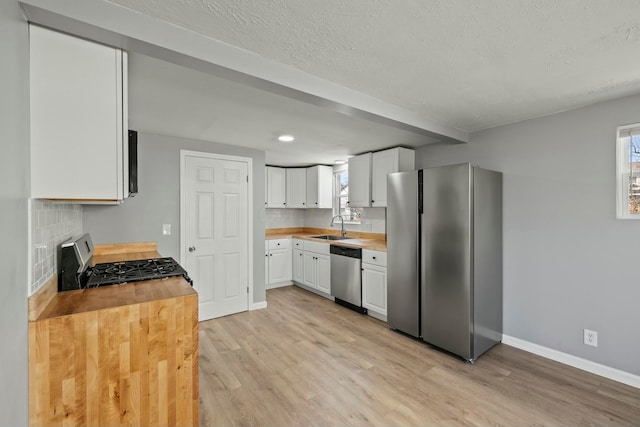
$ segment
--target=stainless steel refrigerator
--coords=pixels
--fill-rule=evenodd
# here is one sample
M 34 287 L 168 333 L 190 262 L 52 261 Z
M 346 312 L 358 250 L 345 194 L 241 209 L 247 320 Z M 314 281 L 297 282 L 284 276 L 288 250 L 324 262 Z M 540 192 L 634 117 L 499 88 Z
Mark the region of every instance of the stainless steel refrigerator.
M 388 174 L 387 227 L 387 282 L 388 324 L 390 328 L 414 336 L 471 362 L 502 339 L 502 174 L 465 163 L 407 172 Z

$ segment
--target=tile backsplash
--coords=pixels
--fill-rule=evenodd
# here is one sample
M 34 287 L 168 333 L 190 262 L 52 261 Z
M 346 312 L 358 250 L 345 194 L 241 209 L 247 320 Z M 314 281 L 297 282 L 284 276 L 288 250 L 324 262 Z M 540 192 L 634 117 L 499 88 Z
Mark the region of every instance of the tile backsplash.
M 304 227 L 325 228 L 330 228 L 330 224 L 333 214 L 333 209 L 265 209 L 265 228 L 272 228 Z M 361 224 L 345 224 L 346 230 L 380 233 L 384 234 L 386 231 L 386 208 L 363 208 L 362 213 Z M 339 220 L 333 227 L 339 229 Z
M 281 209 L 269 208 L 265 210 L 265 228 L 278 228 L 299 227 L 303 227 L 305 224 L 305 209 Z
M 54 202 L 46 200 L 30 199 L 30 225 L 31 239 L 30 243 L 31 261 L 31 275 L 29 295 L 33 294 L 57 272 L 58 256 L 57 249 L 61 242 L 69 238 L 82 234 L 82 205 Z

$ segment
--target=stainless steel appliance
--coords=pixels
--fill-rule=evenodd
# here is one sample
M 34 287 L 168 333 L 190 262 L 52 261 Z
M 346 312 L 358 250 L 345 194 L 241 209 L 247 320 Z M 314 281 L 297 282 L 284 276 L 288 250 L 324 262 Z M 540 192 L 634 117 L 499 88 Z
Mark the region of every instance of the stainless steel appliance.
M 422 339 L 429 343 L 471 361 L 502 340 L 502 174 L 472 166 L 467 163 L 414 171 L 388 174 L 387 231 L 388 324 L 391 328 Z
M 362 307 L 362 285 L 361 274 L 362 250 L 359 248 L 353 248 L 334 245 L 330 245 L 331 285 L 331 295 L 335 297 L 335 302 L 349 308 L 362 313 L 366 313 L 367 309 Z
M 77 238 L 68 240 L 62 243 L 60 254 L 59 291 L 63 291 L 103 286 L 178 276 L 182 276 L 192 285 L 192 281 L 185 270 L 171 257 L 96 264 L 92 266 L 94 247 L 89 234 L 85 234 Z

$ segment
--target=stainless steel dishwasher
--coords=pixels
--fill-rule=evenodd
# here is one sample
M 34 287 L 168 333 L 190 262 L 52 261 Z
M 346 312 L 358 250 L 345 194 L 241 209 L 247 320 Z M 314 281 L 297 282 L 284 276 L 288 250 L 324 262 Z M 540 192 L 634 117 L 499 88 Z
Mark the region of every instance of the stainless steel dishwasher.
M 346 307 L 361 313 L 366 313 L 367 309 L 362 307 L 362 285 L 361 274 L 362 250 L 359 248 L 344 247 L 336 245 L 330 245 L 331 279 L 331 293 L 335 298 L 335 302 Z

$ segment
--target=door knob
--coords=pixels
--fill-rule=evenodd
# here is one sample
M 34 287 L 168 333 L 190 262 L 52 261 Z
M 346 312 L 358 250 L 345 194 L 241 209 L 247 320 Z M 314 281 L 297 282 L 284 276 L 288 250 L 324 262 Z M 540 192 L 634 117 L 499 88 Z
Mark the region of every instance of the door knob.
M 191 246 L 188 248 L 189 252 L 195 252 L 196 249 L 195 246 Z

